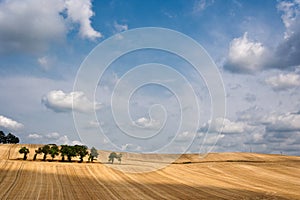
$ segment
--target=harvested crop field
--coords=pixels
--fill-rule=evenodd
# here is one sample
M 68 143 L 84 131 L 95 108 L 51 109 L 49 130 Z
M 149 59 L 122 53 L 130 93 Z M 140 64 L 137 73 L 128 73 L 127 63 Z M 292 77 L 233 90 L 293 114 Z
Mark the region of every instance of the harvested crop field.
M 181 156 L 176 162 L 158 170 L 150 171 L 164 162 L 167 155 L 157 155 L 125 154 L 121 164 L 116 163 L 112 165 L 103 163 L 109 152 L 99 151 L 101 157 L 95 163 L 87 163 L 48 161 L 44 162 L 40 161 L 43 155 L 39 155 L 37 161 L 32 161 L 34 149 L 40 145 L 0 145 L 0 199 L 7 199 L 300 199 L 300 157 L 293 156 L 271 155 L 248 153 L 213 153 L 202 159 L 196 154 L 189 154 Z M 27 146 L 30 150 L 27 161 L 21 161 L 22 156 L 18 152 L 21 146 Z M 152 172 L 138 173 L 142 168 Z

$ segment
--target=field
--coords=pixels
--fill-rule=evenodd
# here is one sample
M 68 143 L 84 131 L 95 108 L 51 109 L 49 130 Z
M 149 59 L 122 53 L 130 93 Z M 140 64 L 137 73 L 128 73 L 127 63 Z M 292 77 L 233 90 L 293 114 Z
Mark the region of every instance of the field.
M 272 155 L 249 153 L 212 153 L 203 159 L 199 158 L 199 155 L 193 154 L 184 155 L 175 162 L 162 169 L 150 171 L 164 164 L 170 155 L 156 155 L 124 154 L 121 165 L 117 162 L 113 165 L 104 163 L 109 152 L 99 151 L 101 157 L 94 163 L 87 163 L 48 161 L 44 162 L 40 161 L 43 155 L 39 155 L 37 161 L 32 161 L 34 150 L 40 145 L 24 145 L 30 148 L 30 153 L 27 161 L 22 161 L 18 150 L 22 145 L 6 145 L 0 145 L 0 199 L 127 199 L 300 199 L 300 157 L 292 156 Z M 145 170 L 151 172 L 136 173 Z

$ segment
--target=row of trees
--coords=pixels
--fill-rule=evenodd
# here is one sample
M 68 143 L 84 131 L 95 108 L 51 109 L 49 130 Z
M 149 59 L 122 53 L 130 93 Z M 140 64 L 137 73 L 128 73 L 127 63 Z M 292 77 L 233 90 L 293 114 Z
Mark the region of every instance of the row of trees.
M 83 145 L 77 145 L 73 146 L 69 145 L 61 145 L 60 148 L 55 144 L 48 144 L 35 150 L 35 154 L 34 155 L 33 160 L 36 160 L 38 154 L 43 154 L 43 161 L 46 161 L 48 155 L 52 156 L 51 157 L 53 161 L 55 159 L 54 158 L 60 154 L 61 156 L 61 161 L 66 161 L 65 158 L 66 156 L 68 162 L 71 162 L 73 157 L 79 156 L 80 160 L 79 163 L 83 162 L 83 158 L 87 155 L 89 155 L 88 162 L 93 162 L 98 156 L 99 155 L 97 150 L 93 146 L 89 154 L 87 146 Z M 116 159 L 121 163 L 122 156 L 121 152 L 120 154 L 113 152 L 108 156 L 108 161 L 112 163 L 113 164 L 115 159 Z M 26 147 L 21 147 L 19 151 L 20 154 L 24 154 L 23 159 L 23 160 L 27 160 L 27 156 L 30 152 L 28 148 Z
M 2 131 L 0 131 L 0 143 L 7 144 L 15 144 L 19 143 L 19 138 L 17 137 L 11 133 L 8 133 L 6 136 L 5 133 Z
M 55 159 L 54 158 L 60 154 L 61 156 L 61 161 L 65 161 L 65 157 L 67 157 L 67 162 L 71 162 L 73 157 L 75 157 L 79 156 L 80 160 L 79 162 L 83 162 L 83 158 L 87 155 L 89 154 L 89 160 L 88 158 L 88 160 L 92 162 L 98 157 L 98 153 L 96 149 L 93 147 L 91 148 L 91 152 L 89 153 L 88 150 L 87 146 L 83 145 L 77 145 L 73 146 L 69 145 L 61 145 L 60 148 L 55 144 L 48 144 L 35 150 L 35 154 L 34 155 L 33 160 L 36 160 L 38 154 L 43 154 L 43 161 L 46 161 L 48 155 L 50 155 L 53 161 Z M 24 154 L 23 159 L 24 160 L 28 159 L 27 158 L 27 154 L 29 153 L 29 149 L 25 147 L 22 147 L 19 151 L 20 154 Z

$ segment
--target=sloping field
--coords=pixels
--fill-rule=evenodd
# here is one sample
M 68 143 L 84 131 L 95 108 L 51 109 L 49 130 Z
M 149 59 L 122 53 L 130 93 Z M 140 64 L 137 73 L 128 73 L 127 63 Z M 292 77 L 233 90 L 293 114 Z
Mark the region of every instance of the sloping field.
M 161 164 L 165 165 L 166 160 L 175 155 L 158 155 L 124 154 L 122 164 L 105 164 L 109 152 L 99 151 L 102 164 L 98 161 L 94 163 L 71 163 L 32 161 L 34 150 L 40 145 L 24 145 L 30 148 L 29 161 L 21 161 L 22 156 L 17 152 L 22 145 L 0 145 L 0 199 L 300 199 L 300 157 L 290 156 L 256 154 L 252 153 L 212 153 L 203 159 L 196 155 L 184 155 L 174 163 L 162 169 L 143 173 L 127 173 L 123 171 L 137 172 L 144 170 L 152 170 Z M 38 159 L 43 157 L 39 154 Z

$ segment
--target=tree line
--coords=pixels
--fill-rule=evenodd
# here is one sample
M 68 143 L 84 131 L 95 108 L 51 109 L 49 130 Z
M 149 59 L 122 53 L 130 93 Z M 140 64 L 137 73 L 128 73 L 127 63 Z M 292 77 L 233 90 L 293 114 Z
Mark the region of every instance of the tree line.
M 9 134 L 5 135 L 6 134 L 2 131 L 0 131 L 0 145 L 1 143 L 4 144 L 15 144 L 19 143 L 20 139 L 19 141 L 19 138 L 11 133 L 7 133 Z
M 43 154 L 43 158 L 42 161 L 46 161 L 48 155 L 50 155 L 53 161 L 55 157 L 59 156 L 60 154 L 61 158 L 61 161 L 64 162 L 66 161 L 71 162 L 73 157 L 79 157 L 79 163 L 83 162 L 84 157 L 88 155 L 88 162 L 93 162 L 98 156 L 99 155 L 97 149 L 94 147 L 91 148 L 90 152 L 88 151 L 88 147 L 84 145 L 64 145 L 58 146 L 55 144 L 48 144 L 41 147 L 39 147 L 35 150 L 35 154 L 34 155 L 33 160 L 36 160 L 38 154 Z M 114 163 L 114 159 L 116 159 L 121 163 L 122 156 L 121 152 L 120 154 L 113 152 L 108 156 L 108 161 L 112 163 L 113 164 Z M 27 160 L 27 156 L 30 152 L 28 148 L 26 147 L 22 147 L 18 150 L 20 154 L 24 154 L 23 156 L 23 160 Z

